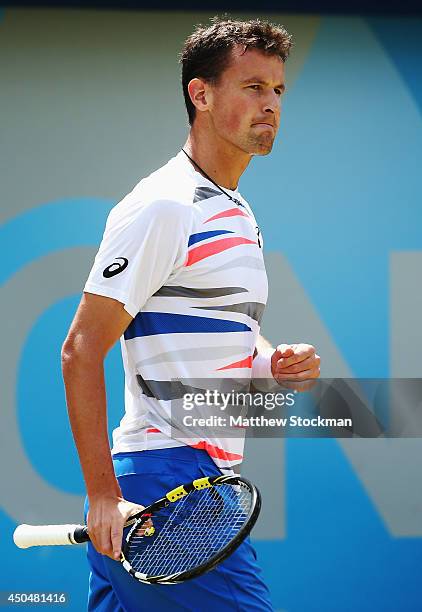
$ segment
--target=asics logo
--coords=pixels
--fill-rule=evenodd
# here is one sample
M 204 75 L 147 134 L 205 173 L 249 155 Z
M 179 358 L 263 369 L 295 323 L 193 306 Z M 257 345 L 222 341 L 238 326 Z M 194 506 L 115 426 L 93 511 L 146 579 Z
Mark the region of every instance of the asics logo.
M 125 270 L 128 265 L 128 259 L 121 257 L 117 257 L 113 263 L 104 269 L 103 274 L 104 278 L 110 278 L 116 275 Z M 122 263 L 118 263 L 120 259 Z

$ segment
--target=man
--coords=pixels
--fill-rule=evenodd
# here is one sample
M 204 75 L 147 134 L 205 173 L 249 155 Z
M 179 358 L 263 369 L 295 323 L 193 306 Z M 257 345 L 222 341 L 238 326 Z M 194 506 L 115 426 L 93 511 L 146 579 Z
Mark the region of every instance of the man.
M 181 585 L 155 586 L 137 584 L 115 560 L 119 558 L 124 521 L 132 514 L 176 485 L 202 475 L 229 472 L 242 461 L 242 442 L 206 438 L 190 442 L 169 434 L 169 381 L 174 378 L 247 377 L 302 381 L 319 376 L 319 357 L 308 344 L 280 345 L 275 349 L 259 335 L 259 324 L 268 293 L 262 250 L 262 238 L 250 207 L 237 190 L 238 181 L 253 156 L 270 153 L 280 122 L 281 98 L 285 88 L 283 67 L 291 45 L 291 37 L 283 28 L 259 21 L 242 22 L 214 20 L 210 27 L 198 27 L 186 41 L 181 55 L 183 88 L 191 129 L 182 151 L 157 171 L 142 181 L 110 212 L 103 239 L 62 352 L 63 371 L 70 420 L 86 484 L 89 506 L 87 521 L 92 543 L 87 551 L 91 569 L 88 609 L 100 611 L 162 609 L 170 604 L 175 610 L 272 610 L 270 599 L 249 540 L 212 572 Z M 113 460 L 108 443 L 103 362 L 108 351 L 120 337 L 125 371 L 125 415 L 113 435 Z

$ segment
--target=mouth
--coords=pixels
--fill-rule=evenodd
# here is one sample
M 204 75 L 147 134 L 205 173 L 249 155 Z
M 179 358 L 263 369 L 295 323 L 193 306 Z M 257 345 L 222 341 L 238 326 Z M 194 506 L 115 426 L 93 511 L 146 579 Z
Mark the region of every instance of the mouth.
M 254 126 L 260 126 L 269 127 L 273 129 L 275 129 L 275 126 L 272 124 L 264 122 L 258 122 L 251 125 Z

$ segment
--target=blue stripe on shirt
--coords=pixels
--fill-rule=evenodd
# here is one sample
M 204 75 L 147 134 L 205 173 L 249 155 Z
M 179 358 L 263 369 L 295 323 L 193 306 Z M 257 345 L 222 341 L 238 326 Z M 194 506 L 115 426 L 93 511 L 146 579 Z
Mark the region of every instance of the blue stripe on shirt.
M 139 337 L 162 334 L 179 333 L 202 333 L 247 332 L 252 331 L 248 325 L 234 321 L 228 320 L 177 314 L 157 312 L 140 312 L 133 320 L 124 333 L 124 338 L 127 340 Z

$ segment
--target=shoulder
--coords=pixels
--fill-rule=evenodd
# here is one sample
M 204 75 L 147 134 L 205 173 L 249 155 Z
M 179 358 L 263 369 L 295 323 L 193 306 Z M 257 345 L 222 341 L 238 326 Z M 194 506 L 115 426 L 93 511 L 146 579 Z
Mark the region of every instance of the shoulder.
M 193 212 L 193 197 L 195 186 L 189 175 L 177 172 L 177 165 L 173 163 L 174 158 L 164 166 L 139 182 L 132 191 L 125 196 L 111 211 L 108 218 L 106 229 L 108 228 L 136 223 L 160 222 L 175 223 L 191 223 Z
M 138 183 L 133 190 L 130 195 L 136 199 L 144 202 L 159 201 L 169 201 L 181 204 L 179 205 L 191 206 L 193 202 L 193 196 L 196 185 L 191 172 L 190 173 L 179 154 L 171 159 L 163 166 L 149 175 Z
M 183 202 L 173 199 L 153 198 L 140 200 L 136 198 L 130 198 L 122 201 L 113 208 L 109 215 L 106 228 L 117 227 L 123 227 L 130 224 L 169 223 L 189 222 L 192 217 L 192 207 Z

